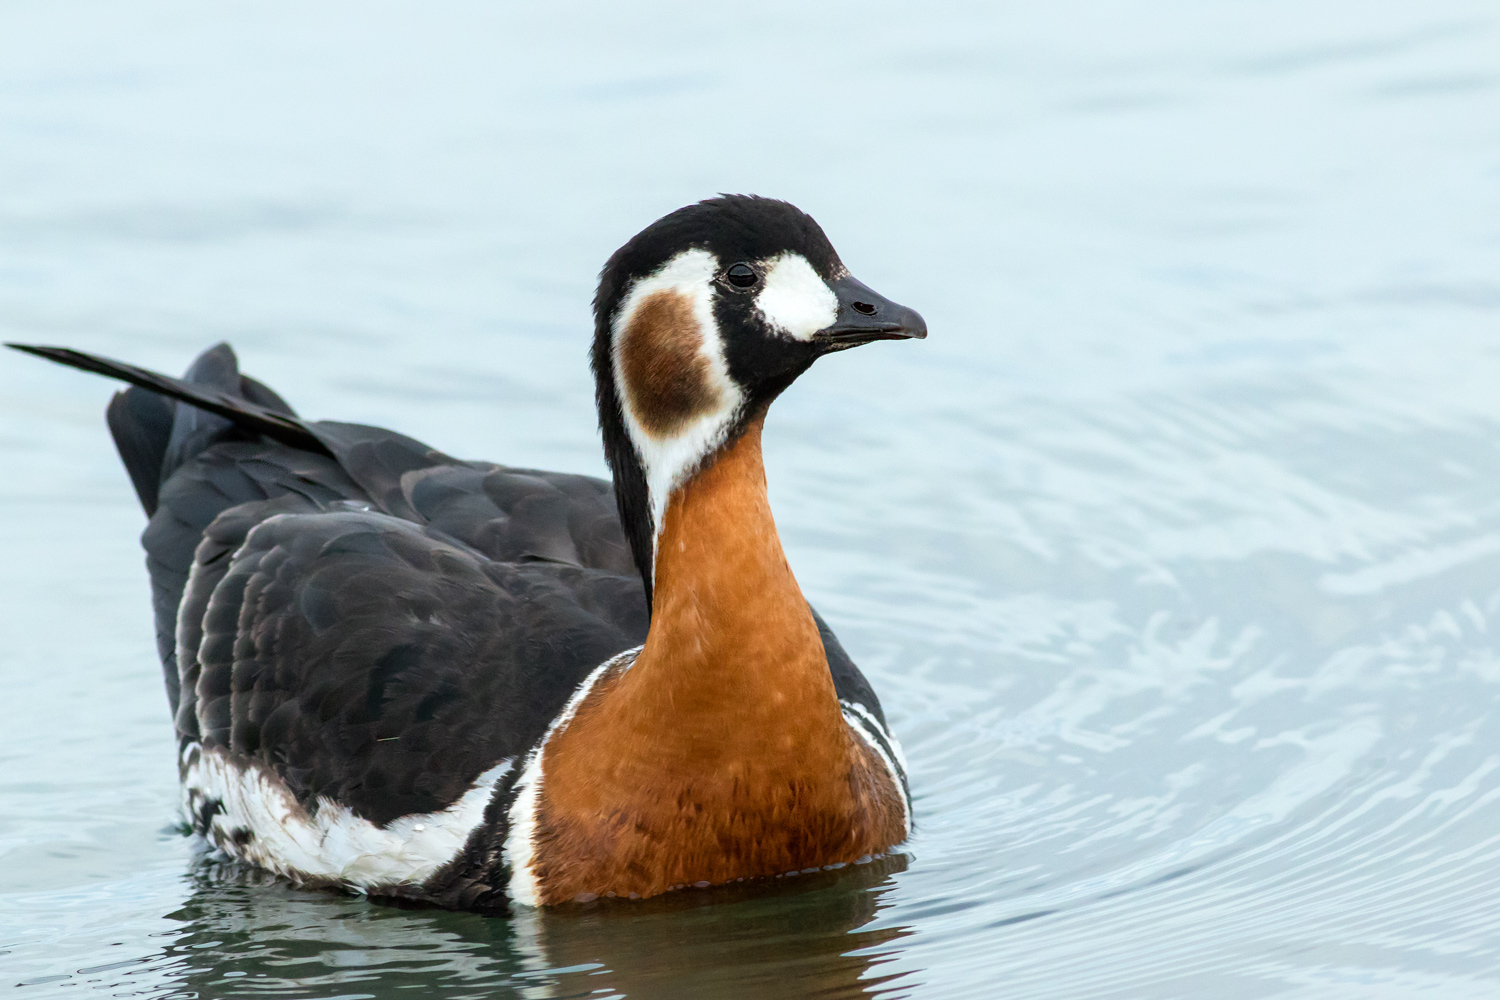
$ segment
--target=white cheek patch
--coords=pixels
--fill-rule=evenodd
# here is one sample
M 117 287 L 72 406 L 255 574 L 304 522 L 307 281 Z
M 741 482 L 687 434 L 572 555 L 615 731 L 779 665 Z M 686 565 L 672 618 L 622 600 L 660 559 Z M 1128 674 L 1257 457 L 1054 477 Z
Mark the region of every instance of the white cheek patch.
M 714 255 L 699 248 L 677 254 L 653 274 L 636 282 L 625 296 L 612 322 L 612 362 L 626 426 L 644 467 L 651 501 L 654 525 L 659 533 L 669 495 L 700 462 L 721 444 L 742 409 L 745 394 L 729 376 L 722 341 L 714 313 L 715 291 L 714 280 L 720 265 Z M 622 351 L 627 340 L 626 333 L 644 303 L 663 292 L 690 301 L 698 333 L 697 349 L 704 364 L 701 373 L 716 404 L 664 434 L 648 431 L 633 400 Z
M 792 339 L 808 341 L 815 333 L 832 325 L 837 318 L 838 304 L 835 294 L 801 254 L 787 252 L 773 259 L 766 273 L 764 286 L 756 298 L 756 305 L 763 318 L 775 329 Z

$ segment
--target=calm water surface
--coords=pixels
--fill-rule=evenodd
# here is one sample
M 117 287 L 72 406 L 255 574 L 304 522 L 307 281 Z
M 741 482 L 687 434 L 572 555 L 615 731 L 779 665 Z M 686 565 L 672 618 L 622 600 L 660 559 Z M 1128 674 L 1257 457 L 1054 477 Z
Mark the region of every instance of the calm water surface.
M 144 522 L 102 425 L 109 384 L 16 355 L 0 358 L 0 980 L 19 997 L 523 997 L 1486 998 L 1500 995 L 1500 16 L 1492 1 L 827 4 L 550 4 L 525 13 L 485 3 L 225 3 L 0 1 L 0 335 L 93 350 L 173 371 L 220 338 L 307 415 L 392 425 L 457 455 L 602 474 L 585 363 L 593 276 L 611 249 L 660 213 L 720 190 L 774 193 L 811 210 L 864 281 L 927 315 L 932 338 L 828 358 L 776 405 L 766 436 L 773 504 L 802 585 L 874 680 L 911 761 L 919 831 L 900 857 L 775 884 L 502 919 L 385 906 L 292 887 L 223 862 L 176 828 L 173 752 L 136 536 Z

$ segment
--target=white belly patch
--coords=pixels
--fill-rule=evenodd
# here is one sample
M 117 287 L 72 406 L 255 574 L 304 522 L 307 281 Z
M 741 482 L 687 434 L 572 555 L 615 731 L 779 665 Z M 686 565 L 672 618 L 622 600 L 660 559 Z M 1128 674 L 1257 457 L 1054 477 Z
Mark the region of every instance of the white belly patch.
M 217 800 L 222 806 L 212 817 L 206 834 L 221 849 L 232 856 L 299 881 L 339 885 L 359 892 L 421 884 L 457 855 L 482 819 L 496 784 L 512 770 L 513 759 L 505 759 L 479 776 L 468 791 L 444 810 L 400 817 L 381 827 L 354 815 L 345 805 L 320 797 L 315 810 L 304 809 L 274 773 L 253 763 L 233 763 L 222 750 L 191 744 L 181 752 L 183 806 L 189 816 L 200 816 L 205 805 Z

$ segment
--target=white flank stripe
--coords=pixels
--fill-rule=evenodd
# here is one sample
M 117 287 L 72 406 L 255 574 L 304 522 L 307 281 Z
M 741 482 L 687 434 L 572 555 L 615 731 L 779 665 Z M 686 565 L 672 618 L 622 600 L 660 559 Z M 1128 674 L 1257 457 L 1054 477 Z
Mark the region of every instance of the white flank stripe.
M 593 670 L 579 686 L 538 743 L 527 756 L 520 776 L 516 783 L 516 795 L 510 808 L 508 832 L 503 849 L 503 859 L 512 871 L 507 892 L 512 902 L 535 907 L 541 906 L 539 888 L 533 867 L 535 846 L 536 814 L 543 774 L 543 754 L 549 740 L 571 721 L 583 699 L 606 672 L 619 664 L 632 662 L 644 646 L 639 646 L 616 655 Z
M 223 806 L 210 822 L 209 836 L 220 849 L 245 861 L 301 881 L 334 882 L 359 892 L 422 883 L 457 855 L 480 822 L 497 782 L 511 771 L 514 759 L 504 760 L 480 775 L 468 792 L 444 810 L 400 817 L 381 827 L 356 816 L 344 805 L 319 797 L 315 811 L 304 810 L 275 774 L 255 764 L 238 765 L 216 748 L 205 750 L 195 743 L 183 751 L 183 806 L 190 816 L 197 815 L 205 803 L 217 799 Z M 234 842 L 235 831 L 248 830 L 253 836 L 243 844 Z
M 900 769 L 871 732 L 879 732 L 888 742 L 892 750 L 898 757 L 902 756 L 897 743 L 863 706 L 841 700 L 842 714 L 846 722 L 876 754 L 889 772 L 902 805 L 903 815 L 903 831 L 906 836 L 910 836 L 912 819 L 904 777 L 904 762 Z M 867 729 L 860 716 L 867 720 L 871 729 Z
M 870 731 L 877 733 L 885 739 L 896 759 L 903 774 L 908 772 L 907 762 L 900 744 L 884 725 L 864 706 L 856 702 L 845 701 L 841 700 L 840 704 L 846 709 L 853 711 L 863 719 Z

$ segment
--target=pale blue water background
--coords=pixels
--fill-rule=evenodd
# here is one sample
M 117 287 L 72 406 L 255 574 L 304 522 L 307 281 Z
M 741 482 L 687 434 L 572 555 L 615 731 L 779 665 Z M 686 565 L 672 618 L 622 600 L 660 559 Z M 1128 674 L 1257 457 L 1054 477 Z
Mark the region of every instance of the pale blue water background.
M 828 358 L 777 403 L 766 433 L 773 500 L 795 571 L 877 686 L 911 762 L 920 830 L 903 858 L 760 891 L 508 920 L 400 909 L 291 888 L 219 863 L 176 831 L 173 753 L 136 537 L 143 521 L 102 425 L 110 384 L 14 354 L 0 360 L 0 983 L 16 997 L 655 997 L 1488 998 L 1500 995 L 1500 14 L 1494 2 L 626 3 L 221 3 L 0 1 L 0 335 L 97 351 L 173 372 L 220 338 L 307 415 L 384 423 L 460 455 L 602 474 L 585 362 L 593 275 L 613 248 L 660 213 L 721 190 L 780 195 L 814 213 L 862 280 L 926 314 L 932 338 Z

